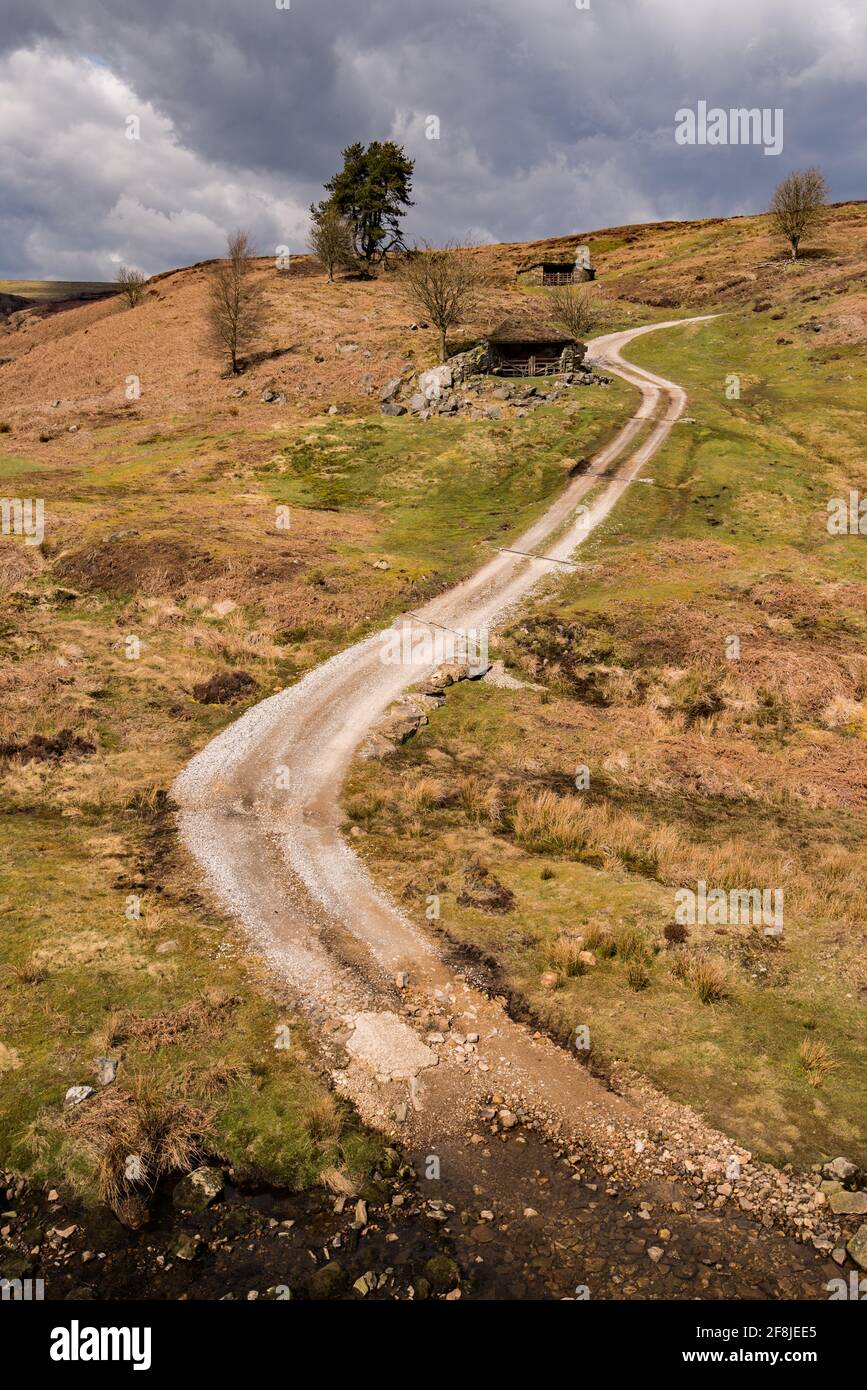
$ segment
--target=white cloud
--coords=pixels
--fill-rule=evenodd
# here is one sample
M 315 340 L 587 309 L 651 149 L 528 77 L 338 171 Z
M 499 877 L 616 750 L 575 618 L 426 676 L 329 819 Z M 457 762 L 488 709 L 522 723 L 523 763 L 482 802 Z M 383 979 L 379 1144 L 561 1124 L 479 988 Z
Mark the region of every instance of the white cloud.
M 227 232 L 239 225 L 252 229 L 262 252 L 303 239 L 306 222 L 305 200 L 286 197 L 284 179 L 220 167 L 181 145 L 171 121 L 104 66 L 90 59 L 21 49 L 12 54 L 0 73 L 0 128 L 16 130 L 15 141 L 0 145 L 0 185 L 15 192 L 0 214 L 0 230 L 7 249 L 16 238 L 21 246 L 17 272 L 37 278 L 112 278 L 116 266 L 124 261 L 148 272 L 221 253 Z M 126 138 L 130 115 L 139 121 L 140 139 Z

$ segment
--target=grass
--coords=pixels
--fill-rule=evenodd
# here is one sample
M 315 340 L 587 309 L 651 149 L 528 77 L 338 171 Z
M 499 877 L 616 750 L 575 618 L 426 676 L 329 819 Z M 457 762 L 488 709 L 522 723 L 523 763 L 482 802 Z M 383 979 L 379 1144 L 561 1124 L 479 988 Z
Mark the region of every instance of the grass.
M 0 758 L 0 1068 L 0 1161 L 116 1205 L 133 1195 L 121 1161 L 136 1143 L 146 1157 L 144 1187 L 205 1151 L 254 1179 L 302 1187 L 340 1170 L 363 1175 L 375 1165 L 381 1146 L 319 1078 L 307 1029 L 232 925 L 201 896 L 199 875 L 178 847 L 165 794 L 188 757 L 248 704 L 284 685 L 421 592 L 433 592 L 473 566 L 559 489 L 575 450 L 594 447 L 628 413 L 630 392 L 585 390 L 577 416 L 548 408 L 514 424 L 348 420 L 287 425 L 265 436 L 192 432 L 182 425 L 144 432 L 133 422 L 100 428 L 62 464 L 39 467 L 48 521 L 45 546 L 26 548 L 13 537 L 0 542 L 0 745 L 28 749 L 68 728 L 76 740 L 63 755 Z M 244 670 L 257 684 L 234 705 L 207 705 L 193 698 L 193 687 L 223 670 Z M 111 1056 L 120 1063 L 117 1082 L 68 1113 L 62 1103 L 70 1085 L 93 1084 L 96 1056 Z M 410 792 L 416 819 L 447 809 L 454 792 L 433 777 Z M 360 826 L 374 825 L 380 806 L 374 794 L 356 806 Z M 9 477 L 37 466 L 31 458 L 3 456 L 0 471 Z M 292 529 L 275 528 L 275 505 L 291 499 Z M 286 1027 L 290 1049 L 275 1049 L 275 1029 Z M 141 641 L 137 660 L 127 657 L 129 635 Z M 480 788 L 479 801 L 488 819 L 496 811 Z M 473 478 L 485 480 L 472 510 Z M 390 569 L 372 568 L 384 554 Z
M 637 488 L 582 548 L 580 573 L 547 585 L 499 635 L 496 654 L 545 691 L 458 687 L 417 737 L 381 764 L 353 772 L 353 796 L 374 780 L 383 804 L 360 847 L 373 870 L 392 886 L 444 881 L 440 925 L 451 938 L 497 960 L 504 990 L 524 995 L 558 1037 L 586 1022 L 600 1063 L 624 1060 L 764 1158 L 808 1164 L 834 1151 L 867 1160 L 856 1094 L 867 1054 L 859 1020 L 865 996 L 861 847 L 866 830 L 867 628 L 861 538 L 828 536 L 826 500 L 866 486 L 863 352 L 800 330 L 806 310 L 790 298 L 775 319 L 750 311 L 636 340 L 629 355 L 689 389 L 688 416 L 647 470 L 656 485 Z M 676 889 L 701 880 L 724 889 L 783 888 L 784 934 L 766 939 L 760 926 L 673 924 Z M 503 919 L 482 921 L 458 904 L 461 867 L 472 853 L 514 893 L 515 909 Z M 458 796 L 425 819 L 425 836 L 408 835 L 407 789 L 434 770 Z M 596 968 L 575 972 L 577 938 L 597 956 Z M 575 790 L 576 764 L 590 767 L 590 787 Z M 740 400 L 726 399 L 728 374 L 740 375 Z M 808 310 L 821 318 L 835 307 L 819 298 Z M 553 968 L 561 986 L 546 989 L 541 976 Z M 484 814 L 483 795 L 498 807 L 494 818 Z M 821 1024 L 822 1047 L 809 1035 Z

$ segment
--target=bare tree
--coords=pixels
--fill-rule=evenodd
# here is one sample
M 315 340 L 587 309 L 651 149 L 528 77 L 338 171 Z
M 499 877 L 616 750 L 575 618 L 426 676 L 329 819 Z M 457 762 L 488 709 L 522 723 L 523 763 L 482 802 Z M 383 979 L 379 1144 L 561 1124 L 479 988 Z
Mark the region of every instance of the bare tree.
M 578 341 L 582 340 L 598 322 L 599 315 L 595 295 L 572 284 L 568 284 L 549 289 L 548 294 L 553 322 L 572 338 Z
M 335 268 L 349 269 L 356 262 L 354 235 L 350 223 L 333 204 L 325 204 L 321 211 L 312 215 L 308 239 L 309 248 L 327 270 L 329 281 L 333 281 Z
M 122 264 L 116 274 L 116 283 L 121 294 L 127 301 L 130 308 L 134 308 L 143 300 L 147 278 L 142 272 Z
M 449 244 L 440 250 L 425 245 L 408 252 L 400 267 L 403 290 L 408 300 L 417 311 L 431 319 L 440 334 L 440 360 L 445 361 L 447 353 L 447 332 L 470 315 L 474 307 L 483 279 L 477 262 L 463 246 Z
M 220 349 L 228 353 L 233 374 L 239 373 L 241 356 L 262 332 L 267 317 L 263 286 L 255 280 L 252 239 L 248 232 L 239 230 L 227 238 L 227 259 L 220 262 L 211 274 L 208 286 L 208 314 L 212 337 Z
M 801 240 L 820 218 L 822 209 L 828 200 L 828 188 L 824 177 L 818 168 L 811 167 L 803 171 L 790 173 L 776 188 L 769 209 L 775 230 L 790 243 L 792 260 L 797 259 Z

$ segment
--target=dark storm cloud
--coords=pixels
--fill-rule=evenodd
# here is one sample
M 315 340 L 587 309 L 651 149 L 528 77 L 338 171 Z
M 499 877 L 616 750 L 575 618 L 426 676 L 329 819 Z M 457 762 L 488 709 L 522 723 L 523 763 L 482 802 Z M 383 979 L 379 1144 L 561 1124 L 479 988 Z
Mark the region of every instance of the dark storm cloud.
M 111 274 L 118 257 L 150 270 L 217 252 L 226 225 L 252 224 L 263 244 L 303 245 L 304 209 L 338 165 L 341 147 L 355 139 L 397 138 L 417 161 L 412 231 L 433 240 L 459 236 L 518 239 L 632 220 L 758 210 L 788 168 L 821 162 L 837 199 L 863 195 L 865 9 L 857 0 L 591 0 L 588 10 L 562 0 L 292 0 L 288 10 L 268 0 L 73 0 L 62 8 L 52 0 L 6 0 L 0 66 L 1 172 L 5 194 L 0 219 L 6 274 Z M 674 143 L 674 112 L 702 99 L 712 106 L 780 107 L 784 112 L 785 151 L 775 159 L 755 147 L 683 147 Z M 142 141 L 124 139 L 127 114 L 141 115 Z M 425 138 L 427 116 L 439 117 L 439 140 Z

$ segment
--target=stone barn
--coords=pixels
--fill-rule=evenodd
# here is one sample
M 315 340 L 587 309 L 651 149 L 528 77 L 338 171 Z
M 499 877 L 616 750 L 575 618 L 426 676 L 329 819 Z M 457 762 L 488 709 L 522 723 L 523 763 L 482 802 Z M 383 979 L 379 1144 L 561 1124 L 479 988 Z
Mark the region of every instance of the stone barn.
M 571 261 L 561 257 L 553 257 L 522 265 L 517 272 L 518 283 L 533 285 L 550 286 L 588 282 L 595 279 L 595 269 L 591 266 L 588 248 L 580 244 L 576 249 L 575 260 Z
M 512 319 L 501 323 L 486 339 L 489 369 L 494 374 L 510 376 L 537 376 L 572 371 L 579 367 L 586 352 L 586 345 L 578 343 L 560 330 L 541 324 Z

